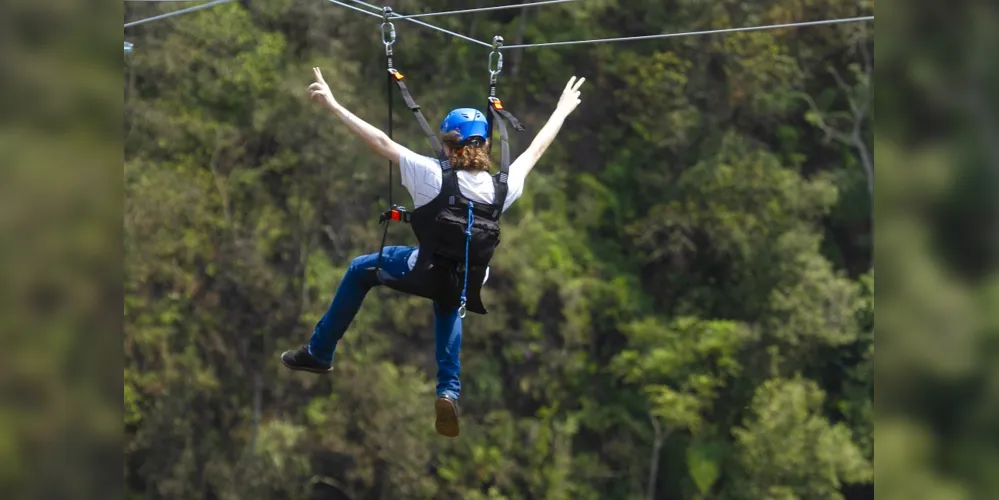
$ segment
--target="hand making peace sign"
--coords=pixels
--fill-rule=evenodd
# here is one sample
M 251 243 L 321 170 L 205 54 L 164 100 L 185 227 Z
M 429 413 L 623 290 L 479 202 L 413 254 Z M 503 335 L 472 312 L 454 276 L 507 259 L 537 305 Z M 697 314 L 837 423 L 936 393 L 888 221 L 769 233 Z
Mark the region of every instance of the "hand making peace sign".
M 573 76 L 568 82 L 557 105 L 557 109 L 563 111 L 565 115 L 569 114 L 580 104 L 581 100 L 579 99 L 580 93 L 578 90 L 585 81 L 585 77 L 576 81 L 576 76 Z
M 316 82 L 312 84 L 308 87 L 309 94 L 312 99 L 322 103 L 327 107 L 332 109 L 337 104 L 328 85 L 325 81 L 319 68 L 314 66 L 313 71 Z

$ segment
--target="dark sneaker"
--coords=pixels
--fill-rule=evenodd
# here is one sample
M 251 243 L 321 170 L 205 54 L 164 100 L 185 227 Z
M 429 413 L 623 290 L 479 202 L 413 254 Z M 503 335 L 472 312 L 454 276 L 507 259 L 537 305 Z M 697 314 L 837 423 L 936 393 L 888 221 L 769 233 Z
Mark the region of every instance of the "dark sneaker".
M 319 373 L 331 372 L 333 368 L 332 364 L 324 364 L 315 359 L 308 351 L 308 346 L 304 345 L 296 350 L 285 351 L 281 356 L 282 363 L 287 367 L 293 370 L 298 370 Z
M 435 404 L 436 416 L 435 428 L 438 433 L 444 436 L 451 437 L 455 437 L 459 435 L 459 409 L 457 401 L 440 395 L 436 400 Z

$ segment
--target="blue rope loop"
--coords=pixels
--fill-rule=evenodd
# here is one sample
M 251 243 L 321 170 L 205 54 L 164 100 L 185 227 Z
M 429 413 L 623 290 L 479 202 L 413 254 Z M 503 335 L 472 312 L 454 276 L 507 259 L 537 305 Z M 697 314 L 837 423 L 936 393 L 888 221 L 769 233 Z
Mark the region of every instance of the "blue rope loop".
M 466 300 L 468 275 L 469 249 L 472 225 L 474 220 L 473 207 L 473 203 L 469 199 L 468 204 L 468 224 L 465 232 L 466 236 L 466 242 L 464 266 L 464 282 L 461 297 L 461 304 L 459 308 L 459 317 L 463 319 L 466 314 Z

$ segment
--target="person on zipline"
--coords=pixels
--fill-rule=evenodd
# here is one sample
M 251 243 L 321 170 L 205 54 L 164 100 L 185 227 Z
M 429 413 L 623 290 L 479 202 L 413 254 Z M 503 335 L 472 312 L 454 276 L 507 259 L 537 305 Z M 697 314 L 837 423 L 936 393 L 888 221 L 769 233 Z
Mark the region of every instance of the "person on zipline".
M 488 276 L 488 262 L 499 239 L 498 216 L 522 195 L 526 177 L 553 141 L 565 120 L 581 101 L 579 89 L 586 78 L 569 80 L 552 115 L 525 151 L 509 165 L 509 175 L 490 176 L 491 161 L 488 151 L 488 123 L 480 111 L 469 108 L 455 109 L 446 116 L 440 127 L 444 158 L 436 159 L 418 154 L 395 142 L 385 133 L 354 115 L 337 102 L 318 68 L 313 68 L 315 80 L 308 88 L 310 97 L 327 108 L 377 154 L 399 165 L 402 183 L 412 197 L 415 210 L 408 215 L 420 242 L 420 247 L 388 246 L 378 253 L 356 257 L 350 264 L 327 311 L 315 326 L 308 345 L 282 353 L 281 360 L 289 369 L 323 373 L 332 371 L 335 348 L 357 313 L 367 292 L 374 286 L 395 280 L 405 283 L 415 277 L 414 295 L 455 298 L 460 291 L 464 308 L 466 288 L 468 310 L 485 314 L 478 293 Z M 435 408 L 437 433 L 452 437 L 459 435 L 460 351 L 462 336 L 462 324 L 458 307 L 434 299 L 435 346 L 438 369 Z M 407 291 L 406 287 L 392 286 Z

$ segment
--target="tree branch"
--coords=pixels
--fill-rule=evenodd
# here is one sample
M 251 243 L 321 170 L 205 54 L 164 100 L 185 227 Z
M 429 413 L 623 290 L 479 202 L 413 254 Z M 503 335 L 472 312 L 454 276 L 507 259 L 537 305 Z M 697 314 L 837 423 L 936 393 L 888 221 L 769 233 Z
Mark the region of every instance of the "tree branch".
M 333 246 L 334 250 L 340 258 L 345 258 L 346 254 L 342 250 L 340 247 L 339 240 L 336 234 L 333 229 L 330 225 L 323 225 L 322 228 L 324 232 Z
M 866 45 L 867 31 L 866 24 L 862 28 L 864 35 L 858 43 L 864 64 L 864 73 L 868 76 L 872 74 L 873 70 L 873 64 L 872 59 Z
M 311 479 L 311 484 L 324 484 L 338 490 L 341 494 L 349 499 L 353 499 L 355 496 L 351 490 L 345 486 L 339 481 L 334 478 L 327 476 L 314 475 Z
M 855 115 L 859 113 L 859 108 L 852 96 L 853 88 L 845 82 L 834 67 L 830 65 L 829 70 L 835 79 L 837 84 L 843 91 L 851 110 Z
M 863 72 L 857 76 L 859 82 L 858 86 L 851 86 L 842 77 L 835 67 L 830 65 L 828 70 L 835 80 L 837 85 L 841 89 L 848 104 L 852 115 L 852 130 L 848 133 L 835 127 L 826 121 L 826 114 L 820 110 L 812 97 L 806 93 L 801 93 L 813 112 L 815 125 L 825 133 L 825 142 L 833 139 L 856 150 L 859 156 L 866 175 L 868 192 L 872 202 L 872 215 L 873 211 L 874 181 L 873 160 L 869 145 L 864 141 L 863 132 L 864 122 L 867 117 L 871 100 L 870 83 L 873 67 L 870 55 L 865 44 L 866 35 L 858 38 L 855 42 L 863 60 Z
M 870 103 L 870 92 L 869 89 L 864 93 L 864 99 L 862 103 L 855 112 L 854 126 L 851 136 L 851 140 L 860 155 L 861 161 L 867 175 L 869 193 L 872 201 L 872 212 L 873 208 L 874 184 L 873 161 L 867 144 L 863 139 L 862 133 L 863 125 Z M 864 75 L 868 82 L 870 81 L 870 73 L 868 70 Z M 863 48 L 863 41 L 859 42 Z
M 835 139 L 844 144 L 848 145 L 852 145 L 852 138 L 843 132 L 829 125 L 825 120 L 823 111 L 819 109 L 817 105 L 810 95 L 802 93 L 802 98 L 808 103 L 810 108 L 814 111 L 817 121 L 816 126 L 826 134 L 825 143 L 831 139 Z
M 647 500 L 655 500 L 656 485 L 659 467 L 659 460 L 661 449 L 665 440 L 669 435 L 671 431 L 667 430 L 664 435 L 661 424 L 656 416 L 650 410 L 648 416 L 652 424 L 654 433 L 653 446 L 646 493 Z
M 853 132 L 852 139 L 855 147 L 860 155 L 862 164 L 867 175 L 868 185 L 868 190 L 873 202 L 874 188 L 873 158 L 872 159 L 866 143 L 863 140 L 860 127 L 856 127 Z

